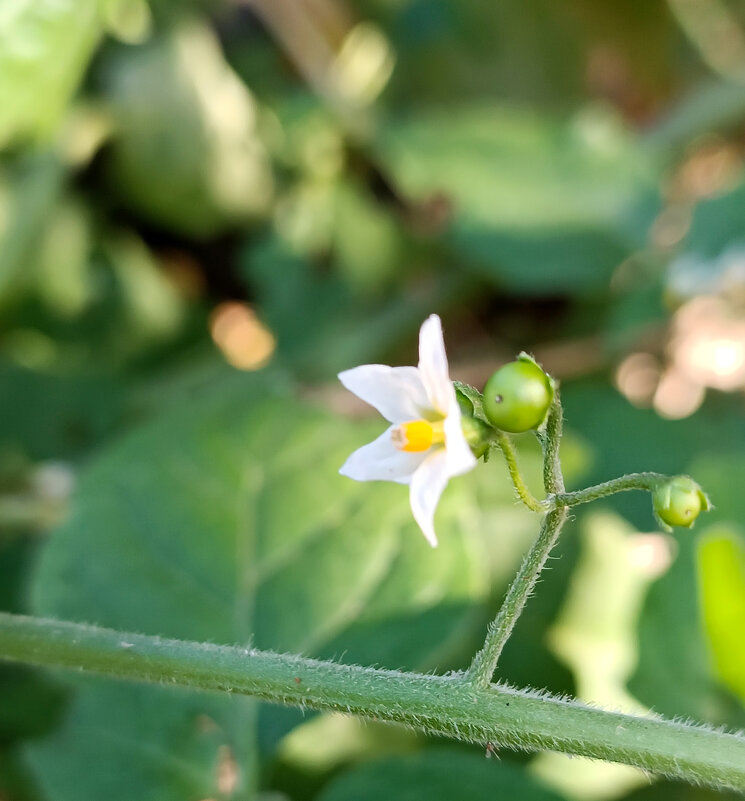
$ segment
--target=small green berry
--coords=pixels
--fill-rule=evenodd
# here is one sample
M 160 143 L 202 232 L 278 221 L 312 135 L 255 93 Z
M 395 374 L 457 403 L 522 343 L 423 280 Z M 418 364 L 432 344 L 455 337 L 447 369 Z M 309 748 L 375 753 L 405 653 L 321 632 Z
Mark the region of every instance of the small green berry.
M 698 484 L 687 476 L 677 476 L 663 483 L 653 491 L 653 507 L 656 515 L 664 524 L 689 528 L 693 525 L 701 510 L 708 510 L 710 505 L 707 497 Z
M 501 367 L 489 378 L 484 388 L 483 399 L 484 412 L 491 423 L 496 427 L 507 432 L 518 433 L 537 428 L 542 423 L 551 404 L 553 396 L 553 389 L 551 379 L 531 358 L 520 358 Z

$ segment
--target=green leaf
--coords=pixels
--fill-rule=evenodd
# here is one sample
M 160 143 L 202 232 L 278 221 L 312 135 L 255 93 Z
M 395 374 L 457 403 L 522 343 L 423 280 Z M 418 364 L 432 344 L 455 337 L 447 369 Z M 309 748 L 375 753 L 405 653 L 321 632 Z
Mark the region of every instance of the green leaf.
M 493 801 L 497 799 L 518 799 L 522 801 L 560 801 L 560 796 L 545 788 L 518 767 L 502 761 L 485 759 L 482 754 L 443 748 L 437 748 L 414 756 L 376 761 L 351 770 L 332 782 L 320 796 L 320 801 L 434 801 L 451 801 L 455 799 L 467 799 L 471 801 Z
M 68 459 L 78 456 L 111 431 L 122 415 L 123 402 L 121 388 L 115 379 L 92 375 L 73 377 L 62 376 L 21 368 L 0 360 L 0 384 L 13 387 L 13 391 L 0 393 L 0 455 L 19 453 L 33 459 Z
M 109 174 L 112 189 L 140 214 L 169 229 L 197 238 L 205 238 L 266 212 L 272 189 L 272 177 L 267 157 L 257 132 L 257 106 L 251 94 L 226 63 L 215 37 L 207 26 L 193 22 L 183 24 L 143 45 L 122 50 L 106 65 L 106 80 L 116 126 L 110 151 Z
M 361 484 L 337 475 L 338 468 L 350 451 L 379 433 L 384 423 L 353 423 L 274 392 L 258 377 L 234 383 L 131 434 L 97 460 L 83 476 L 69 521 L 53 535 L 42 558 L 34 589 L 34 610 L 41 614 L 172 637 L 226 643 L 251 643 L 257 647 L 414 668 L 443 668 L 454 643 L 472 628 L 474 608 L 487 594 L 488 560 L 482 540 L 466 532 L 474 504 L 464 480 L 453 481 L 437 514 L 441 547 L 431 550 L 411 519 L 405 487 L 383 483 Z M 79 678 L 77 696 L 61 729 L 31 749 L 31 762 L 51 799 L 172 799 L 215 797 L 229 775 L 237 797 L 250 797 L 255 780 L 259 723 L 257 703 L 245 698 L 225 698 Z M 504 572 L 519 558 L 520 540 L 512 539 L 512 553 L 499 567 Z M 492 516 L 488 527 L 501 531 Z
M 716 672 L 723 683 L 745 703 L 745 643 L 741 634 L 745 628 L 745 539 L 740 532 L 722 524 L 709 528 L 698 544 L 698 575 L 703 620 Z
M 589 485 L 642 467 L 669 474 L 692 474 L 710 495 L 716 508 L 702 520 L 735 519 L 743 508 L 742 480 L 743 462 L 739 449 L 745 432 L 741 415 L 730 412 L 727 397 L 718 398 L 717 406 L 680 421 L 663 421 L 651 410 L 635 409 L 617 392 L 593 379 L 567 384 L 562 394 L 567 422 L 595 447 L 597 458 L 590 475 L 583 478 Z M 661 714 L 741 727 L 745 719 L 737 703 L 723 691 L 711 669 L 696 595 L 695 530 L 676 533 L 676 556 L 669 570 L 651 586 L 643 606 L 638 629 L 639 662 L 628 688 L 637 699 Z M 649 493 L 628 491 L 602 503 L 620 512 L 643 532 L 654 527 Z M 710 454 L 705 460 L 694 458 L 697 453 Z
M 0 148 L 17 138 L 48 136 L 77 85 L 102 32 L 102 4 L 97 0 L 82 3 L 75 0 L 15 0 L 4 4 L 0 14 L 0 106 L 3 110 L 0 120 Z
M 734 703 L 722 690 L 711 669 L 696 594 L 695 544 L 690 533 L 678 537 L 678 553 L 671 567 L 650 590 L 642 614 L 639 630 L 639 665 L 630 685 L 631 693 L 663 715 L 687 717 L 719 724 L 742 725 L 745 719 Z
M 742 240 L 745 223 L 745 181 L 741 175 L 741 180 L 732 190 L 700 202 L 695 208 L 689 231 L 683 243 L 687 251 L 703 258 L 712 258 L 720 254 L 724 248 L 734 240 Z
M 426 113 L 403 121 L 392 120 L 384 128 L 378 145 L 380 156 L 407 197 L 421 201 L 440 195 L 451 208 L 452 217 L 445 236 L 467 265 L 510 290 L 535 294 L 596 291 L 605 287 L 612 271 L 634 249 L 642 246 L 658 203 L 649 175 L 653 172 L 640 153 L 615 124 L 603 119 L 584 119 L 567 126 L 532 113 L 474 106 L 444 113 Z
M 256 296 L 263 315 L 278 341 L 277 358 L 297 375 L 310 379 L 328 378 L 351 364 L 380 361 L 387 350 L 398 345 L 404 335 L 414 335 L 419 325 L 431 310 L 452 296 L 454 284 L 440 280 L 434 281 L 413 296 L 404 292 L 381 300 L 356 294 L 337 272 L 328 273 L 328 267 L 299 251 L 278 236 L 266 236 L 257 242 L 250 241 L 243 254 L 242 271 L 251 293 Z

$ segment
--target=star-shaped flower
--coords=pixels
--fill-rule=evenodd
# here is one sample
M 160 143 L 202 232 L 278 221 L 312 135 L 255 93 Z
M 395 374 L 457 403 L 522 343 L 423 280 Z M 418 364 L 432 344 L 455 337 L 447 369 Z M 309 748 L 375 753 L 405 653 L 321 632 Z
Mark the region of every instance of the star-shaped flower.
M 352 453 L 340 470 L 341 474 L 359 481 L 387 480 L 410 485 L 410 502 L 414 517 L 428 541 L 434 547 L 438 544 L 434 528 L 434 513 L 441 494 L 450 478 L 465 473 L 477 464 L 462 430 L 460 409 L 449 373 L 440 318 L 432 314 L 421 326 L 419 340 L 419 367 L 391 367 L 383 365 L 364 365 L 340 373 L 339 378 L 345 387 L 374 407 L 392 424 L 380 437 Z

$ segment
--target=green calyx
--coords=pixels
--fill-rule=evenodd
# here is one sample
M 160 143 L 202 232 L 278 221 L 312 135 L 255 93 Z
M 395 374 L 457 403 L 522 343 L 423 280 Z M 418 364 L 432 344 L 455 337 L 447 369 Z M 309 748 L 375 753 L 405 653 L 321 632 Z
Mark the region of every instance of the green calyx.
M 475 417 L 464 414 L 461 415 L 461 425 L 463 433 L 474 455 L 477 459 L 485 455 L 493 441 L 494 434 L 493 429 L 481 420 Z
M 502 366 L 487 380 L 483 394 L 483 410 L 490 423 L 500 430 L 512 433 L 519 433 L 539 428 L 543 422 L 553 399 L 554 389 L 552 380 L 528 354 L 520 354 L 518 359 Z
M 688 476 L 677 476 L 660 484 L 652 493 L 653 507 L 656 516 L 665 528 L 676 526 L 691 528 L 701 511 L 707 511 L 711 506 L 709 499 L 698 484 Z
M 461 412 L 461 426 L 465 437 L 476 459 L 483 457 L 487 461 L 491 446 L 494 444 L 496 433 L 484 412 L 482 395 L 476 388 L 458 381 L 453 381 L 456 396 Z

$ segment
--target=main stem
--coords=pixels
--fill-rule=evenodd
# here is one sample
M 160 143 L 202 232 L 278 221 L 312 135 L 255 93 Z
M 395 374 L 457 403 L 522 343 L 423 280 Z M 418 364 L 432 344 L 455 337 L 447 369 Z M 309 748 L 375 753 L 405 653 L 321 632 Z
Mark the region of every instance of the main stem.
M 432 676 L 343 665 L 242 648 L 171 640 L 83 625 L 0 613 L 0 659 L 83 671 L 155 684 L 251 695 L 270 701 L 321 710 L 337 710 L 379 720 L 401 723 L 423 731 L 478 743 L 530 750 L 547 749 L 624 763 L 693 783 L 745 791 L 745 737 L 670 721 L 607 712 L 571 702 L 501 686 L 479 688 L 458 675 Z
M 533 590 L 550 552 L 555 544 L 567 516 L 567 508 L 561 507 L 551 511 L 544 517 L 539 534 L 525 558 L 507 593 L 496 617 L 489 625 L 483 647 L 476 655 L 466 673 L 466 678 L 478 687 L 485 688 L 489 686 L 500 656 L 529 597 Z
M 516 576 L 509 588 L 498 614 L 488 627 L 484 645 L 474 658 L 466 673 L 466 679 L 478 687 L 485 688 L 490 684 L 500 656 L 506 643 L 536 584 L 542 570 L 567 518 L 568 507 L 554 502 L 554 508 L 545 515 L 538 535 L 522 563 Z M 564 491 L 564 482 L 559 457 L 559 449 L 562 431 L 563 413 L 557 389 L 547 418 L 545 430 L 539 435 L 544 453 L 544 481 L 546 492 L 555 497 Z M 503 448 L 506 459 L 508 451 Z

